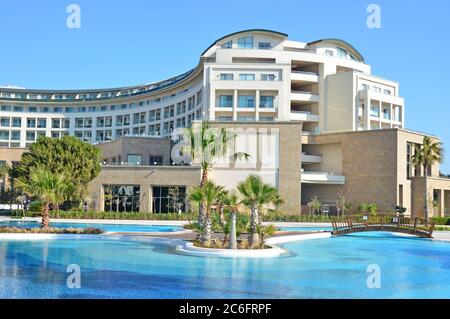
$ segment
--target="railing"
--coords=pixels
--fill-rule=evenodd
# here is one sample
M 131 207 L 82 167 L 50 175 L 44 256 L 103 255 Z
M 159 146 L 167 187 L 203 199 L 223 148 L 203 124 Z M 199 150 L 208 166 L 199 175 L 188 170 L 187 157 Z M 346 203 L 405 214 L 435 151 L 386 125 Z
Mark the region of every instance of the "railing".
M 422 218 L 405 216 L 393 214 L 380 214 L 372 215 L 366 214 L 368 215 L 353 215 L 341 217 L 331 217 L 331 219 L 333 230 L 333 235 L 342 235 L 355 232 L 374 231 L 384 231 L 397 232 L 411 234 L 421 237 L 427 238 L 431 238 L 434 229 L 435 223 Z

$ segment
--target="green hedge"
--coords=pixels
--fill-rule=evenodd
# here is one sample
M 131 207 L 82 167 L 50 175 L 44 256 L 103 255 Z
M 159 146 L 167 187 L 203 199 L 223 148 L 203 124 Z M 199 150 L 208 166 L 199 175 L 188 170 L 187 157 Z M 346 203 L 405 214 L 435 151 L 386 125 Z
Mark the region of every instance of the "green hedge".
M 430 219 L 438 225 L 450 225 L 450 217 L 433 217 Z
M 88 211 L 90 212 L 76 211 L 50 211 L 50 218 L 57 219 L 106 219 L 129 220 L 196 220 L 196 215 L 189 213 L 183 213 L 155 214 L 143 212 L 96 212 Z M 41 213 L 26 212 L 25 217 L 40 217 Z M 17 211 L 12 214 L 13 217 L 23 217 L 23 211 Z

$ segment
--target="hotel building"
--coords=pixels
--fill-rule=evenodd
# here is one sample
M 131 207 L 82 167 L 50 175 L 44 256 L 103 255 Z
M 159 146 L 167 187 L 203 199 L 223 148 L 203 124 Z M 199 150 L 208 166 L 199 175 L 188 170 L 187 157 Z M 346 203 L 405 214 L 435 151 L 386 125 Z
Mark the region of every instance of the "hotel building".
M 89 203 L 94 210 L 138 210 L 159 213 L 167 211 L 168 190 L 176 185 L 183 195 L 200 180 L 200 169 L 195 165 L 173 165 L 171 152 L 175 143 L 170 138 L 174 130 L 191 126 L 206 120 L 213 126 L 237 129 L 238 138 L 247 138 L 250 131 L 255 143 L 245 143 L 252 159 L 251 164 L 242 161 L 217 163 L 209 176 L 216 182 L 230 188 L 249 174 L 257 174 L 278 188 L 285 201 L 283 211 L 293 214 L 305 213 L 307 203 L 314 194 L 333 211 L 338 191 L 346 194 L 355 211 L 360 203 L 376 203 L 380 210 L 391 209 L 397 205 L 406 207 L 409 214 L 423 217 L 425 204 L 424 178 L 421 169 L 413 165 L 411 160 L 416 145 L 422 142 L 424 134 L 405 129 L 405 102 L 400 93 L 398 83 L 372 75 L 371 69 L 360 52 L 347 42 L 337 39 L 324 39 L 307 43 L 289 40 L 286 34 L 269 30 L 254 29 L 237 32 L 218 39 L 201 54 L 199 63 L 194 69 L 173 78 L 156 83 L 123 88 L 78 90 L 33 90 L 11 87 L 0 87 L 0 159 L 3 164 L 18 161 L 22 152 L 41 135 L 56 138 L 69 134 L 101 148 L 104 160 L 101 174 L 90 184 Z M 432 166 L 428 180 L 429 192 L 433 199 L 432 215 L 443 215 L 450 212 L 450 181 L 439 178 L 439 163 Z M 105 189 L 127 204 L 116 207 L 105 199 Z M 269 144 L 273 158 L 268 161 L 263 150 Z

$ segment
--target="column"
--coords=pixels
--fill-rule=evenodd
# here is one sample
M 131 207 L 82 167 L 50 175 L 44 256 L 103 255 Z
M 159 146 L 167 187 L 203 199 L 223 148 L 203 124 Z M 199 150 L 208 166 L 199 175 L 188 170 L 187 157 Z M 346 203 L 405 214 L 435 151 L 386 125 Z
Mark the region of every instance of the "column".
M 260 90 L 256 90 L 255 105 L 255 120 L 258 121 L 259 121 L 259 115 L 260 99 Z
M 233 121 L 236 121 L 237 119 L 237 115 L 238 99 L 238 91 L 236 90 L 234 90 L 233 95 Z
M 445 211 L 445 191 L 446 190 L 442 189 L 440 191 L 440 201 L 439 206 L 440 204 L 439 215 L 442 217 L 444 217 Z

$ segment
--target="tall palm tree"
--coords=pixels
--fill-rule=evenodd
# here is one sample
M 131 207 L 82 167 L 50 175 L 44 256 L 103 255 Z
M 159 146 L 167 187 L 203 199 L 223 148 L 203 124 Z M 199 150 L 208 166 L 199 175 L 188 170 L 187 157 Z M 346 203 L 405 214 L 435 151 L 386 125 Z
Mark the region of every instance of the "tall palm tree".
M 425 218 L 429 219 L 428 187 L 428 183 L 427 179 L 428 175 L 428 169 L 436 162 L 442 163 L 444 156 L 444 150 L 440 142 L 433 142 L 431 138 L 427 136 L 424 136 L 422 145 L 416 145 L 415 152 L 412 158 L 414 165 L 423 167 L 423 172 L 425 179 Z
M 49 211 L 50 205 L 58 205 L 63 203 L 70 195 L 74 189 L 73 184 L 66 179 L 64 175 L 54 173 L 41 169 L 36 169 L 30 173 L 30 177 L 28 180 L 23 178 L 16 178 L 16 186 L 27 194 L 27 195 L 38 198 L 43 203 L 42 208 L 42 215 L 41 228 L 48 228 L 50 223 Z
M 208 180 L 208 173 L 218 159 L 225 157 L 233 143 L 236 135 L 232 133 L 226 128 L 221 128 L 219 129 L 210 127 L 207 122 L 202 122 L 200 126 L 193 126 L 184 130 L 183 139 L 186 142 L 183 148 L 183 152 L 190 155 L 192 162 L 199 162 L 201 167 L 202 172 L 200 186 L 203 186 Z M 242 152 L 235 152 L 233 155 L 234 159 L 244 158 L 248 160 L 249 154 Z M 200 205 L 199 210 L 198 223 L 202 226 L 204 222 L 204 213 L 202 210 L 202 205 Z
M 218 200 L 218 196 L 223 190 L 223 186 L 218 186 L 208 180 L 203 186 L 197 186 L 192 189 L 189 195 L 189 199 L 193 202 L 197 203 L 201 208 L 205 215 L 204 217 L 203 224 L 199 225 L 201 230 L 199 238 L 202 245 L 205 246 L 209 246 L 211 238 L 212 226 L 212 219 L 211 221 L 212 210 L 216 207 Z
M 243 197 L 242 204 L 249 208 L 251 212 L 250 231 L 250 238 L 249 236 L 250 247 L 253 248 L 260 244 L 260 237 L 258 233 L 258 228 L 260 224 L 260 218 L 263 210 L 271 206 L 281 204 L 282 201 L 278 194 L 277 190 L 272 186 L 263 182 L 259 176 L 254 175 L 250 175 L 242 182 L 238 184 L 237 188 Z

